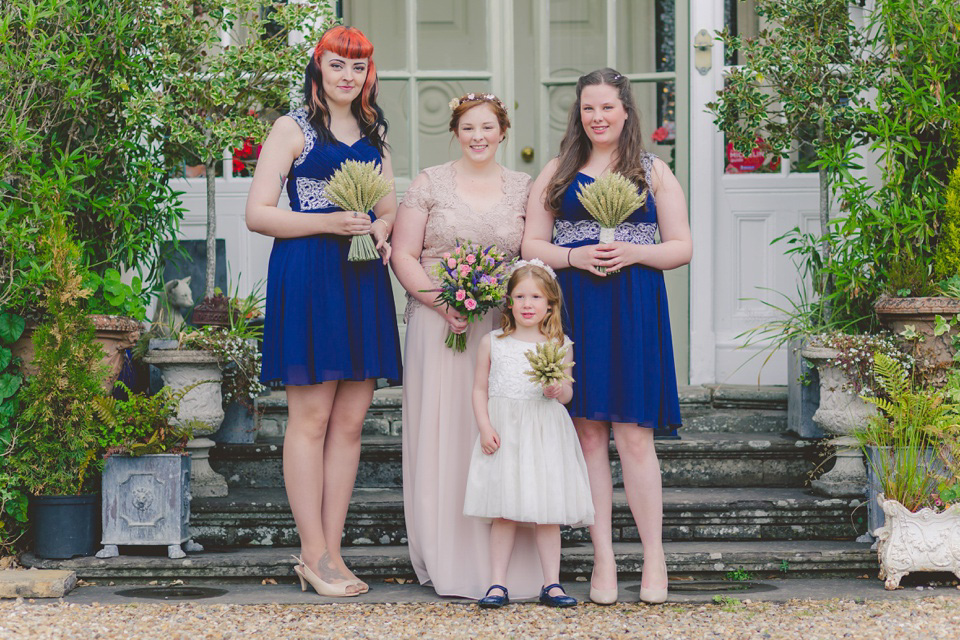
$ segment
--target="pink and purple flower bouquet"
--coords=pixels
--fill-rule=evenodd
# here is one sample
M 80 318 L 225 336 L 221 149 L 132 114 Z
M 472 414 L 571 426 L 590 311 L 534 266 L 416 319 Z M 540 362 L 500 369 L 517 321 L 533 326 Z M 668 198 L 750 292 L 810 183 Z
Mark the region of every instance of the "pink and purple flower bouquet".
M 466 316 L 468 322 L 474 322 L 483 317 L 487 311 L 500 305 L 505 297 L 509 268 L 513 261 L 507 259 L 505 254 L 494 246 L 483 247 L 479 244 L 458 241 L 454 250 L 443 254 L 441 261 L 435 265 L 435 273 L 440 280 L 440 287 L 432 291 L 438 291 L 437 306 L 447 305 Z M 466 333 L 456 334 L 450 331 L 444 343 L 456 352 L 463 352 L 466 348 Z

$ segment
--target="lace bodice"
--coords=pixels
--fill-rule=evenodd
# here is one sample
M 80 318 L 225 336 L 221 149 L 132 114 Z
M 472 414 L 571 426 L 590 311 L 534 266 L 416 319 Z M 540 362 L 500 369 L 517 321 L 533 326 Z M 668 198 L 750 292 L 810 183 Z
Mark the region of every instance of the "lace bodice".
M 456 172 L 452 162 L 424 169 L 417 184 L 408 188 L 403 201 L 404 206 L 420 210 L 427 215 L 421 260 L 432 282 L 437 282 L 431 267 L 443 253 L 451 250 L 458 239 L 485 245 L 495 245 L 511 259 L 519 254 L 523 231 L 526 202 L 532 180 L 527 174 L 503 168 L 502 199 L 488 211 L 476 212 L 461 199 L 456 190 Z M 409 320 L 410 314 L 420 303 L 408 295 L 405 319 Z
M 560 246 L 577 246 L 599 242 L 601 229 L 600 224 L 594 220 L 579 201 L 577 195 L 581 188 L 593 182 L 595 178 L 579 172 L 569 186 L 562 202 L 560 212 L 555 221 L 553 233 L 553 243 Z M 617 226 L 614 232 L 614 240 L 638 244 L 654 244 L 658 229 L 655 198 L 652 193 L 654 155 L 646 152 L 641 158 L 640 163 L 645 175 L 646 184 L 650 187 L 645 206 L 635 211 L 623 222 Z
M 490 333 L 491 345 L 491 363 L 488 392 L 489 397 L 503 397 L 521 400 L 546 400 L 540 385 L 530 381 L 528 371 L 532 368 L 524 353 L 535 348 L 535 344 L 522 341 L 510 336 L 501 338 L 503 331 L 499 329 Z M 565 336 L 564 345 L 570 347 L 571 341 Z

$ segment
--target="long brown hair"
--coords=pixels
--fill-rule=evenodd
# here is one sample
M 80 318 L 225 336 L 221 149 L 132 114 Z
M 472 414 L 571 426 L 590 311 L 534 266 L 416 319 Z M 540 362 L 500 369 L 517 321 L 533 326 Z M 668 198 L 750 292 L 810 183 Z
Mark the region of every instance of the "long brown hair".
M 581 76 L 576 84 L 576 99 L 569 112 L 567 129 L 561 143 L 557 168 L 545 191 L 545 205 L 555 213 L 559 211 L 565 192 L 580 170 L 588 161 L 593 145 L 581 123 L 581 96 L 583 87 L 604 84 L 615 88 L 627 114 L 619 139 L 613 170 L 619 172 L 636 184 L 639 190 L 647 187 L 641 160 L 645 153 L 640 125 L 640 115 L 634 99 L 629 80 L 614 69 L 603 68 Z
M 359 95 L 351 104 L 351 111 L 357 122 L 362 134 L 368 138 L 382 155 L 387 146 L 385 142 L 387 123 L 382 110 L 377 104 L 379 84 L 373 57 L 374 46 L 358 28 L 339 25 L 324 32 L 313 53 L 306 69 L 304 85 L 304 103 L 307 107 L 310 121 L 322 139 L 328 142 L 335 142 L 335 137 L 330 129 L 330 116 L 323 89 L 320 61 L 325 50 L 350 59 L 368 58 L 367 74 Z
M 557 280 L 541 267 L 533 264 L 526 264 L 514 270 L 507 283 L 507 308 L 501 319 L 502 336 L 507 336 L 516 331 L 517 327 L 516 321 L 513 315 L 511 296 L 514 289 L 524 280 L 528 278 L 533 279 L 544 296 L 548 305 L 547 313 L 540 323 L 539 330 L 545 337 L 563 344 L 564 338 L 561 312 L 563 303 L 562 294 Z

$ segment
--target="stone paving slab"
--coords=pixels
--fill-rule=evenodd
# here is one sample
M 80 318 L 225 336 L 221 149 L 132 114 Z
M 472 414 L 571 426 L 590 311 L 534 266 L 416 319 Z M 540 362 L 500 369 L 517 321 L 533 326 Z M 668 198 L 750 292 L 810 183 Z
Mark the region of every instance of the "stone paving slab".
M 48 569 L 44 570 L 5 569 L 0 571 L 0 598 L 59 598 L 69 593 L 77 583 L 77 574 L 71 570 Z
M 64 601 L 73 604 L 129 604 L 155 602 L 192 602 L 207 604 L 263 605 L 268 604 L 383 604 L 446 603 L 454 605 L 471 605 L 472 601 L 461 598 L 440 597 L 430 588 L 411 583 L 401 584 L 372 581 L 369 593 L 353 598 L 331 598 L 319 596 L 312 591 L 302 592 L 298 583 L 280 582 L 276 584 L 259 585 L 196 581 L 189 581 L 184 584 L 169 585 L 127 584 L 110 586 L 99 582 L 76 588 Z M 883 582 L 874 577 L 867 579 L 799 579 L 757 580 L 746 583 L 728 582 L 726 587 L 715 583 L 672 581 L 668 604 L 713 603 L 717 596 L 753 602 L 774 602 L 783 603 L 793 600 L 819 601 L 836 599 L 860 601 L 910 600 L 940 596 L 960 599 L 960 590 L 949 580 L 943 581 L 938 573 L 932 582 L 921 574 L 911 577 L 910 586 L 894 591 L 884 591 Z M 589 584 L 584 580 L 564 582 L 566 592 L 582 602 L 588 602 Z M 639 582 L 620 582 L 620 603 L 625 604 L 638 603 Z M 189 586 L 227 591 L 223 595 L 197 599 L 189 597 Z M 125 595 L 124 592 L 153 586 L 158 593 L 158 599 Z M 706 590 L 697 592 L 682 590 L 685 584 L 689 587 L 699 586 Z M 534 605 L 535 601 L 529 600 L 517 604 Z

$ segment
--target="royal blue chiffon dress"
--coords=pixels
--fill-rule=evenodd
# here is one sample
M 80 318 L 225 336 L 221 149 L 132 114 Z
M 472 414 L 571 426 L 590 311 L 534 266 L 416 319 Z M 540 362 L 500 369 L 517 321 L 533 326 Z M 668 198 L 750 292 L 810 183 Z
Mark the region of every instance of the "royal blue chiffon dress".
M 676 376 L 665 285 L 662 271 L 639 265 L 632 265 L 603 278 L 577 268 L 558 269 L 558 278 L 565 300 L 568 334 L 575 345 L 574 394 L 569 409 L 572 416 L 594 420 L 633 423 L 657 430 L 657 435 L 668 435 L 681 424 Z M 554 227 L 554 244 L 565 248 L 599 243 L 600 227 L 577 199 L 580 186 L 592 183 L 595 179 L 579 172 L 566 191 Z M 657 230 L 656 204 L 651 191 L 644 207 L 635 211 L 615 230 L 615 240 L 641 244 L 654 244 Z M 648 153 L 643 159 L 647 184 L 651 184 L 653 155 Z
M 394 385 L 402 379 L 400 349 L 393 293 L 387 268 L 381 261 L 347 262 L 350 237 L 331 234 L 320 234 L 306 237 L 275 239 L 269 261 L 261 379 L 265 384 L 309 385 L 331 380 L 362 380 L 370 378 L 386 378 Z M 305 137 L 304 152 L 295 160 L 288 177 L 287 190 L 292 210 L 319 215 L 340 211 L 323 193 L 326 182 L 346 159 L 381 162 L 380 152 L 365 136 L 352 145 L 323 141 L 309 122 L 306 109 L 300 108 L 288 114 L 300 125 Z

